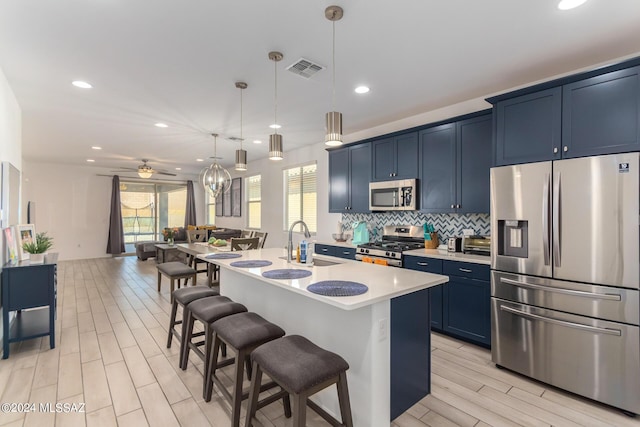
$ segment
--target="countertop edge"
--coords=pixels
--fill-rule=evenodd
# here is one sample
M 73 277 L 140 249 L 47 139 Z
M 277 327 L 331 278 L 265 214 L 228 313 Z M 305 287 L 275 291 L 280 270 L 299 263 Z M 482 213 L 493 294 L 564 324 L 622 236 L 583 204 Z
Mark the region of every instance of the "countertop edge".
M 452 261 L 474 263 L 478 264 L 491 265 L 491 257 L 489 256 L 465 254 L 458 252 L 450 252 L 433 249 L 417 249 L 403 252 L 403 255 L 416 256 L 420 257 L 442 259 Z

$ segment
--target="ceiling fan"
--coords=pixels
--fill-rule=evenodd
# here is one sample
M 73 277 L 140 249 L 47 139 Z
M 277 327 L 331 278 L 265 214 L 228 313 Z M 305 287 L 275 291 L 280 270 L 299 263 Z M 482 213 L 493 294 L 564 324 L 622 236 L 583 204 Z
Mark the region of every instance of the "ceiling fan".
M 176 174 L 160 170 L 156 170 L 147 164 L 148 159 L 141 159 L 143 163 L 136 168 L 121 167 L 119 171 L 114 171 L 112 172 L 129 171 L 133 171 L 138 173 L 139 177 L 144 178 L 150 178 L 154 174 L 173 176 L 176 176 Z

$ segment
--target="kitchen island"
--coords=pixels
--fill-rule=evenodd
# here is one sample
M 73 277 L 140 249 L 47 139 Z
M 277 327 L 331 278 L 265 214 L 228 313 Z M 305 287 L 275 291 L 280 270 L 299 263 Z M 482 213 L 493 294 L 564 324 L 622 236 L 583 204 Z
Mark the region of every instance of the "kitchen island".
M 322 347 L 341 355 L 350 365 L 347 375 L 354 422 L 356 426 L 389 426 L 389 422 L 430 392 L 430 367 L 429 288 L 447 282 L 447 276 L 369 264 L 330 257 L 315 256 L 315 259 L 336 264 L 320 266 L 309 266 L 286 262 L 284 249 L 268 249 L 234 252 L 242 256 L 234 259 L 207 259 L 205 254 L 198 257 L 221 266 L 220 292 L 280 326 L 289 334 L 303 335 Z M 368 285 L 368 291 L 361 295 L 345 297 L 326 297 L 309 292 L 306 288 L 313 283 L 329 280 L 353 281 Z M 312 272 L 311 276 L 302 279 L 284 280 L 267 279 L 261 275 L 266 271 L 287 268 L 304 269 Z M 313 400 L 329 412 L 340 417 L 335 388 L 330 387 L 313 396 Z M 240 268 L 230 265 L 239 260 L 268 260 L 272 265 L 259 268 Z

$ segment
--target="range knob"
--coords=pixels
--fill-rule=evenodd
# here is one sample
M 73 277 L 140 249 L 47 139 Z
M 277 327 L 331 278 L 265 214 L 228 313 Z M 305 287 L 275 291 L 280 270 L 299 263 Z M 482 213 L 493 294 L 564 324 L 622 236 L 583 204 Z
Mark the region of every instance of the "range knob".
M 392 255 L 390 256 L 395 258 L 397 254 L 392 252 L 391 254 Z
M 390 256 L 390 253 L 389 252 L 385 252 L 386 257 L 387 256 Z
M 364 249 L 365 253 L 369 254 L 367 253 L 369 253 L 369 249 L 365 249 L 365 251 Z

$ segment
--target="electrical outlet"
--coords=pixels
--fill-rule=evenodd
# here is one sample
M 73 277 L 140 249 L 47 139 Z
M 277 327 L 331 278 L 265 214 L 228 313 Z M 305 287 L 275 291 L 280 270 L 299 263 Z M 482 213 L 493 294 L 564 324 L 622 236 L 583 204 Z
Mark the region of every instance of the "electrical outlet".
M 384 318 L 379 320 L 378 325 L 378 337 L 380 341 L 385 341 L 383 340 L 387 339 L 388 333 L 387 318 Z

